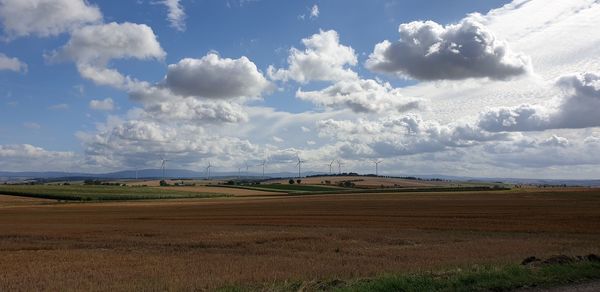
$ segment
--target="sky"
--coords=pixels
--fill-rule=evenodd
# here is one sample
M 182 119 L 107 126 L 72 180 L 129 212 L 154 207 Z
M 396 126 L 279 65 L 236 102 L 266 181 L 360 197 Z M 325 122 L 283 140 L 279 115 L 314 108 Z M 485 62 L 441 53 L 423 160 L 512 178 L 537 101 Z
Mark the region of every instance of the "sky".
M 0 0 L 0 171 L 61 171 L 97 173 L 133 169 L 159 168 L 163 159 L 168 159 L 168 167 L 202 171 L 210 161 L 214 172 L 235 171 L 248 164 L 249 171 L 260 172 L 258 164 L 266 160 L 266 172 L 296 171 L 298 156 L 305 162 L 302 170 L 328 172 L 331 161 L 340 160 L 342 172 L 375 173 L 375 160 L 381 160 L 378 173 L 392 175 L 443 175 L 488 177 L 600 179 L 600 30 L 600 1 L 585 0 L 561 1 L 531 0 L 449 1 L 333 0 L 311 1 L 243 0 L 139 0 L 135 1 L 33 0 Z

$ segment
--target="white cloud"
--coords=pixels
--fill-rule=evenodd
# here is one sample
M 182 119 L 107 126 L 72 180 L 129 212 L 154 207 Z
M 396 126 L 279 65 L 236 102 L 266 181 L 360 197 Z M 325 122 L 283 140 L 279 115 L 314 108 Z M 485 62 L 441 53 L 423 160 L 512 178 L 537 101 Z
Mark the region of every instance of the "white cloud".
M 37 171 L 47 169 L 50 164 L 54 170 L 64 168 L 72 162 L 77 156 L 72 152 L 51 151 L 28 144 L 14 144 L 12 145 L 0 145 L 0 169 L 12 171 Z
M 220 101 L 204 101 L 193 98 L 177 98 L 171 100 L 152 102 L 146 104 L 143 109 L 140 115 L 148 119 L 153 119 L 161 121 L 169 121 L 178 120 L 190 123 L 238 123 L 247 121 L 248 117 L 241 105 L 232 102 Z
M 215 98 L 258 97 L 264 92 L 270 89 L 271 85 L 257 68 L 256 65 L 247 58 L 243 56 L 237 59 L 222 58 L 212 52 L 199 59 L 186 58 L 181 60 L 176 64 L 169 65 L 167 74 L 165 78 L 165 86 L 169 88 L 173 93 L 183 96 L 190 96 L 210 98 Z
M 0 53 L 0 71 L 3 70 L 8 70 L 16 72 L 27 72 L 28 66 L 17 58 L 12 57 L 14 58 L 9 57 L 2 53 Z
M 273 135 L 272 140 L 277 143 L 281 143 L 285 141 L 281 138 L 276 136 L 274 136 Z
M 569 146 L 569 140 L 566 138 L 555 135 L 552 135 L 552 136 L 540 143 L 540 145 L 544 146 L 561 147 L 565 147 Z
M 422 120 L 420 116 L 412 114 L 397 118 L 392 117 L 371 121 L 360 119 L 355 121 L 349 120 L 336 120 L 330 119 L 317 122 L 320 136 L 342 142 L 340 149 L 346 157 L 354 159 L 368 157 L 389 157 L 445 151 L 454 148 L 472 147 L 490 141 L 502 141 L 512 139 L 510 135 L 489 133 L 467 124 L 452 124 L 444 125 L 432 120 L 428 121 Z
M 372 113 L 395 112 L 402 112 L 420 108 L 420 101 L 413 98 L 408 98 L 400 94 L 399 90 L 394 88 L 388 83 L 384 83 L 370 79 L 353 79 L 340 81 L 324 89 L 317 91 L 303 91 L 300 89 L 296 92 L 296 96 L 300 99 L 310 101 L 318 105 L 333 109 L 348 108 L 357 113 Z
M 126 88 L 133 81 L 114 69 L 107 68 L 109 61 L 113 59 L 131 58 L 144 60 L 151 59 L 163 60 L 166 54 L 159 43 L 155 34 L 149 26 L 142 24 L 112 22 L 107 24 L 90 25 L 74 30 L 68 43 L 60 49 L 46 56 L 50 61 L 61 61 L 70 60 L 75 62 L 80 73 L 83 77 L 102 85 L 108 85 L 118 88 Z
M 560 98 L 556 104 L 546 106 L 526 104 L 514 107 L 504 107 L 488 110 L 480 115 L 478 124 L 482 128 L 488 131 L 496 132 L 503 131 L 541 131 L 551 129 L 574 129 L 600 126 L 600 115 L 598 115 L 597 110 L 600 106 L 600 75 L 593 73 L 585 73 L 577 75 L 567 75 L 559 78 L 556 84 L 565 91 L 564 96 Z
M 36 130 L 41 128 L 41 127 L 38 123 L 32 122 L 24 122 L 23 125 L 26 128 Z
M 182 5 L 181 6 L 180 0 L 164 0 L 159 3 L 164 4 L 168 9 L 168 14 L 167 18 L 170 23 L 171 27 L 179 31 L 185 31 L 186 26 L 185 21 L 186 15 Z
M 83 63 L 81 64 L 77 64 L 77 68 L 79 72 L 82 77 L 92 81 L 99 85 L 105 85 L 110 86 L 121 89 L 127 89 L 130 80 L 128 77 L 124 76 L 118 71 L 115 69 L 106 68 L 102 66 L 96 66 Z
M 103 111 L 111 111 L 115 108 L 113 99 L 111 98 L 107 98 L 103 100 L 91 100 L 89 103 L 89 107 L 94 110 Z
M 109 120 L 96 134 L 78 133 L 79 139 L 84 143 L 86 163 L 112 169 L 117 169 L 137 167 L 159 167 L 161 157 L 166 157 L 174 167 L 181 167 L 191 169 L 198 169 L 203 168 L 204 160 L 209 158 L 220 165 L 231 165 L 237 161 L 251 160 L 263 156 L 258 147 L 245 140 L 233 137 L 223 137 L 202 127 L 188 123 L 168 122 L 158 122 L 150 120 L 133 119 L 127 121 Z
M 502 80 L 525 74 L 531 70 L 531 62 L 529 57 L 521 53 L 514 53 L 505 42 L 496 38 L 494 34 L 474 16 L 470 16 L 453 25 L 442 26 L 432 21 L 417 21 L 403 24 L 399 26 L 400 39 L 396 42 L 385 41 L 376 45 L 374 51 L 366 62 L 366 67 L 376 72 L 391 73 L 404 77 L 422 80 L 457 80 L 471 78 L 486 78 Z
M 163 60 L 166 54 L 161 47 L 152 29 L 144 24 L 126 23 L 117 23 L 114 22 L 106 24 L 90 25 L 74 30 L 68 43 L 58 51 L 53 53 L 50 57 L 53 60 L 72 60 L 78 63 L 100 65 L 105 65 L 109 60 L 114 59 L 130 58 L 141 59 L 156 59 Z
M 337 32 L 333 30 L 320 32 L 302 40 L 306 50 L 302 51 L 295 48 L 290 48 L 290 54 L 288 58 L 288 69 L 277 69 L 273 66 L 269 66 L 268 71 L 269 77 L 274 80 L 294 80 L 301 83 L 306 83 L 310 81 L 334 81 L 355 78 L 357 77 L 356 73 L 346 67 L 356 65 L 357 59 L 355 52 L 351 47 L 339 44 L 339 37 Z
M 318 17 L 320 13 L 319 8 L 317 4 L 316 4 L 311 7 L 310 16 L 310 18 L 316 18 Z
M 34 35 L 44 37 L 57 35 L 74 29 L 82 25 L 86 24 L 99 22 L 103 17 L 98 7 L 89 4 L 83 0 L 0 0 L 0 21 L 2 22 L 4 33 L 10 38 Z

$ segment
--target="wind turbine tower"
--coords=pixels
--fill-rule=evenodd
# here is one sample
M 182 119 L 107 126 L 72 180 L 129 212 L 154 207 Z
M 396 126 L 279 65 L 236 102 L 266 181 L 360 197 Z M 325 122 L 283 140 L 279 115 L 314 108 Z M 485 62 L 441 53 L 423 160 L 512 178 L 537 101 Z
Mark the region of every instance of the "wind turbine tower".
M 335 162 L 335 160 L 332 160 L 329 164 L 329 175 L 333 174 L 332 173 L 332 166 Z
M 213 166 L 210 162 L 209 160 L 207 167 L 206 166 L 207 179 L 210 180 L 211 176 L 211 170 L 210 170 Z
M 376 160 L 372 161 L 374 162 L 376 170 L 376 176 L 380 176 L 378 174 L 378 165 L 382 162 L 384 161 L 381 160 Z
M 343 173 L 341 171 L 341 166 L 343 165 L 342 161 L 338 159 L 337 161 L 338 167 L 338 174 L 339 174 Z
M 161 165 L 162 175 L 162 180 L 165 180 L 166 176 L 166 162 L 169 161 L 163 158 L 162 161 Z
M 301 167 L 302 163 L 306 162 L 305 161 L 300 159 L 299 155 L 297 155 L 297 159 L 298 163 L 297 161 L 298 171 L 298 178 L 301 178 Z
M 262 161 L 263 162 L 257 165 L 258 166 L 262 166 L 262 177 L 264 180 L 265 176 L 265 171 L 266 159 Z

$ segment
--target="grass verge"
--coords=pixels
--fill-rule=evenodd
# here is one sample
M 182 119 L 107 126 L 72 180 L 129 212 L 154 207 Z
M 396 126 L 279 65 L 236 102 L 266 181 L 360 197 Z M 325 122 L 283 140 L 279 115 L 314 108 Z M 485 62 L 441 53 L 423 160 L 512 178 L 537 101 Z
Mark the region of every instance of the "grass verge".
M 280 285 L 258 287 L 228 286 L 217 290 L 234 292 L 249 291 L 322 291 L 351 292 L 374 291 L 403 291 L 407 292 L 428 291 L 444 292 L 449 291 L 510 291 L 515 289 L 533 287 L 553 287 L 600 279 L 600 262 L 581 261 L 567 264 L 556 264 L 533 268 L 517 265 L 495 266 L 476 266 L 469 269 L 458 269 L 441 273 L 429 273 L 398 275 L 387 275 L 375 278 L 350 281 L 346 282 L 339 280 L 303 282 L 290 282 Z
M 96 201 L 129 200 L 168 199 L 195 198 L 201 198 L 224 197 L 229 195 L 214 193 L 204 193 L 170 190 L 152 187 L 138 187 L 104 186 L 70 185 L 65 186 L 43 185 L 0 185 L 0 194 L 16 196 L 72 201 Z

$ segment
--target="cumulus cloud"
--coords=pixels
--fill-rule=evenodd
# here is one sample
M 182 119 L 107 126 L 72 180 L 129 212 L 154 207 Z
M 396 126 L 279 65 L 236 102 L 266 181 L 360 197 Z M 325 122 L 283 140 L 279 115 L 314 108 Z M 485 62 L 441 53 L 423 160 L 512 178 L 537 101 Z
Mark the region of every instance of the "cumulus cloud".
M 210 53 L 200 59 L 185 58 L 181 60 L 176 64 L 169 65 L 167 74 L 165 78 L 165 85 L 174 93 L 183 96 L 191 96 L 221 99 L 227 98 L 246 97 L 257 97 L 270 88 L 270 84 L 258 69 L 254 63 L 244 56 L 238 59 L 221 58 L 216 54 Z
M 511 135 L 500 133 L 489 133 L 468 124 L 452 124 L 444 125 L 432 120 L 426 121 L 422 120 L 420 116 L 412 114 L 397 118 L 386 118 L 374 121 L 362 120 L 353 121 L 349 120 L 339 120 L 327 119 L 317 123 L 320 136 L 343 142 L 343 151 L 350 157 L 388 157 L 445 151 L 454 148 L 472 147 L 490 141 L 512 140 Z
M 79 63 L 90 64 L 105 64 L 112 59 L 132 58 L 139 59 L 163 59 L 166 54 L 161 47 L 152 29 L 144 24 L 126 23 L 119 23 L 114 22 L 106 24 L 91 25 L 79 28 L 72 32 L 71 37 L 67 44 L 58 51 L 52 54 L 51 59 L 56 60 L 71 60 Z
M 540 145 L 545 146 L 561 147 L 565 147 L 569 146 L 569 140 L 566 138 L 555 135 L 553 135 L 540 143 Z
M 179 31 L 185 31 L 186 26 L 185 23 L 185 19 L 186 15 L 182 5 L 181 6 L 180 0 L 164 0 L 159 3 L 163 4 L 168 8 L 168 13 L 167 18 L 169 22 L 171 27 Z
M 12 57 L 14 58 L 9 57 L 2 53 L 0 53 L 0 71 L 3 70 L 7 70 L 17 72 L 27 72 L 28 66 L 17 58 Z
M 346 67 L 356 65 L 357 59 L 354 49 L 348 46 L 341 45 L 339 42 L 339 36 L 337 32 L 333 30 L 320 32 L 302 40 L 302 42 L 305 47 L 304 52 L 295 48 L 291 48 L 288 60 L 288 69 L 277 69 L 273 66 L 269 66 L 268 71 L 269 77 L 274 80 L 294 80 L 301 83 L 306 83 L 310 81 L 334 81 L 352 78 L 356 78 L 357 74 Z
M 90 25 L 74 30 L 68 43 L 60 49 L 46 56 L 49 61 L 64 61 L 69 60 L 75 62 L 80 73 L 83 77 L 102 85 L 108 85 L 119 88 L 127 87 L 126 83 L 132 81 L 115 69 L 107 68 L 108 62 L 113 59 L 131 58 L 144 60 L 151 59 L 163 60 L 166 54 L 159 43 L 155 34 L 149 26 L 142 24 L 112 22 L 107 24 Z
M 91 100 L 89 103 L 89 107 L 94 110 L 103 111 L 111 111 L 115 108 L 113 99 L 111 98 L 107 98 L 103 100 Z
M 259 148 L 246 140 L 232 137 L 224 137 L 207 130 L 204 127 L 187 123 L 160 122 L 151 120 L 134 119 L 125 121 L 109 121 L 96 133 L 78 133 L 78 138 L 83 141 L 86 163 L 113 169 L 140 167 L 159 167 L 162 156 L 170 160 L 171 165 L 178 167 L 197 169 L 205 162 L 201 160 L 209 158 L 215 161 L 230 162 L 234 159 L 240 161 L 257 157 L 261 157 L 262 153 Z
M 405 97 L 400 93 L 398 89 L 394 88 L 388 83 L 384 83 L 370 79 L 354 79 L 352 80 L 342 80 L 324 89 L 316 91 L 303 91 L 300 89 L 295 93 L 298 98 L 312 102 L 318 105 L 333 109 L 348 108 L 357 113 L 402 112 L 420 108 L 420 101 L 415 99 Z
M 491 165 L 507 167 L 525 167 L 541 169 L 550 167 L 576 165 L 594 165 L 600 163 L 600 143 L 589 141 L 587 138 L 582 141 L 578 139 L 572 141 L 566 138 L 557 135 L 553 135 L 545 139 L 535 139 L 524 137 L 520 140 L 499 143 L 486 145 L 483 150 L 485 154 L 490 156 L 489 163 Z
M 102 15 L 98 7 L 89 4 L 83 0 L 0 0 L 0 21 L 2 22 L 4 33 L 10 38 L 34 35 L 44 37 L 57 35 L 74 29 L 82 25 L 92 23 L 98 22 L 102 19 Z
M 0 145 L 0 169 L 14 171 L 30 171 L 34 170 L 47 169 L 48 165 L 52 165 L 56 168 L 61 168 L 72 162 L 77 157 L 73 152 L 51 151 L 28 144 L 12 144 L 10 145 Z
M 400 76 L 421 80 L 457 80 L 471 78 L 486 78 L 498 80 L 503 80 L 525 74 L 531 70 L 531 62 L 529 57 L 521 53 L 514 53 L 505 41 L 497 39 L 493 32 L 478 21 L 476 16 L 472 15 L 462 20 L 457 24 L 444 26 L 432 21 L 416 21 L 399 25 L 400 38 L 397 42 L 384 41 L 376 45 L 372 53 L 366 63 L 366 67 L 372 71 L 396 74 Z
M 316 4 L 311 7 L 310 16 L 310 18 L 316 18 L 318 17 L 320 13 L 318 5 L 317 6 Z
M 193 123 L 238 123 L 247 121 L 248 117 L 241 105 L 232 102 L 220 101 L 204 101 L 193 98 L 180 98 L 182 99 L 169 100 L 147 103 L 144 107 L 142 112 L 140 112 L 140 116 L 149 119 L 153 119 L 161 121 L 178 120 Z
M 600 75 L 595 73 L 583 73 L 585 74 L 567 75 L 559 78 L 556 85 L 564 90 L 564 96 L 555 104 L 548 106 L 534 105 L 526 104 L 514 107 L 505 107 L 488 110 L 480 115 L 478 123 L 480 127 L 488 131 L 494 132 L 507 131 L 541 131 L 551 129 L 574 129 L 600 126 L 600 115 L 597 114 L 597 110 L 600 106 Z

